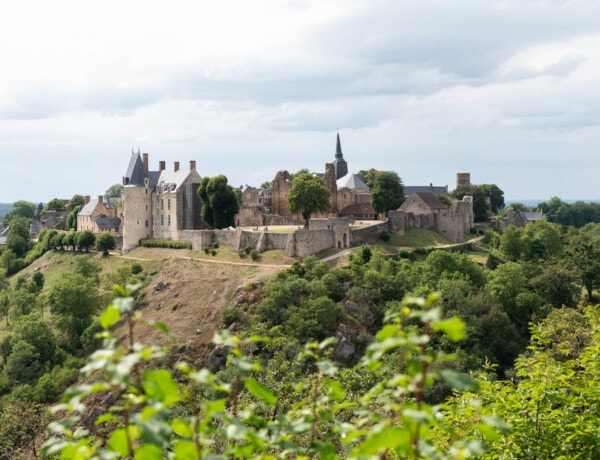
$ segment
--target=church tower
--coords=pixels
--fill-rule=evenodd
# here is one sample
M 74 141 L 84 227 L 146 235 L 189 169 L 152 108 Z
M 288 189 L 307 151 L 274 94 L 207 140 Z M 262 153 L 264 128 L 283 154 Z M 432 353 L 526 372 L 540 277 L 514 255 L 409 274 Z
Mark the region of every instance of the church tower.
M 348 171 L 347 162 L 344 160 L 342 152 L 340 140 L 339 133 L 337 133 L 337 143 L 336 148 L 335 159 L 333 163 L 335 170 L 336 180 L 346 175 L 347 175 Z

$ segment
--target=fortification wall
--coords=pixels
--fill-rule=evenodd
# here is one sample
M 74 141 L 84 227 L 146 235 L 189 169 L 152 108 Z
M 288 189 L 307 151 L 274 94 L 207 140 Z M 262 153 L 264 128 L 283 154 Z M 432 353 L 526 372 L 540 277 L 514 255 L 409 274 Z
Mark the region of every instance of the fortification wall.
M 304 257 L 314 254 L 324 249 L 335 247 L 333 236 L 333 231 L 324 229 L 326 230 L 298 230 L 293 234 L 293 238 L 286 247 L 286 255 L 293 257 L 293 256 Z
M 436 224 L 435 226 L 436 232 L 456 243 L 463 242 L 464 240 L 464 223 L 463 216 L 457 212 L 449 211 L 441 211 L 435 215 Z
M 403 211 L 391 210 L 388 213 L 388 230 L 393 233 L 404 236 L 407 225 L 407 213 Z
M 272 214 L 264 215 L 264 225 L 268 226 L 287 225 L 296 225 L 303 226 L 305 222 L 301 219 L 297 218 L 293 216 L 283 216 Z
M 237 226 L 244 226 L 242 227 L 251 226 L 253 227 L 265 225 L 265 216 L 261 211 L 256 205 L 252 206 L 246 206 L 242 205 L 235 219 Z
M 390 225 L 389 221 L 385 221 L 387 222 L 382 222 L 375 225 L 353 229 L 351 230 L 352 246 L 358 246 L 363 244 L 374 243 L 378 241 L 380 233 L 385 230 L 390 231 Z

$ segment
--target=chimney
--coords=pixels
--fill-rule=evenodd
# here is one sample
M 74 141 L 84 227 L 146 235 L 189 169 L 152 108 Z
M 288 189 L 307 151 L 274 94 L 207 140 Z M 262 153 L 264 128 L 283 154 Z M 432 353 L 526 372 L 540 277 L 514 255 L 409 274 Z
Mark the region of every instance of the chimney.
M 104 196 L 100 195 L 98 197 L 98 204 L 103 204 L 103 197 Z
M 148 153 L 143 153 L 142 156 L 143 165 L 144 169 L 145 172 L 149 172 L 148 171 L 149 166 Z
M 194 160 L 190 160 L 189 165 L 191 166 L 188 168 L 192 171 L 195 171 L 196 169 L 196 161 Z
M 165 161 L 159 161 L 159 171 L 164 171 L 165 169 Z
M 179 171 L 180 166 L 180 162 L 179 161 L 175 161 L 174 164 L 174 170 L 175 172 Z
M 87 195 L 85 197 L 85 204 L 88 204 L 90 201 L 90 197 L 91 196 Z

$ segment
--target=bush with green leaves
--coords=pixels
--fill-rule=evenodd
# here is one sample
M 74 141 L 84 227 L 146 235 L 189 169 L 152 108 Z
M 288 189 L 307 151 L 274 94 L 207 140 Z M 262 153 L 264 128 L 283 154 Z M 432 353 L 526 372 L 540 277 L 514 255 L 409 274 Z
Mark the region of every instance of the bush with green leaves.
M 433 335 L 442 335 L 457 341 L 463 337 L 463 323 L 457 318 L 444 318 L 435 298 L 407 300 L 387 316 L 387 323 L 368 347 L 360 369 L 374 375 L 371 384 L 349 393 L 338 379 L 339 370 L 326 356 L 335 339 L 307 343 L 300 357 L 306 370 L 291 390 L 304 396 L 281 408 L 278 396 L 269 388 L 263 366 L 251 353 L 258 346 L 270 348 L 270 338 L 257 336 L 237 337 L 225 331 L 215 334 L 215 345 L 227 350 L 228 383 L 224 383 L 206 368 L 197 368 L 185 362 L 177 363 L 175 372 L 157 367 L 152 363 L 166 354 L 163 348 L 135 343 L 135 322 L 142 321 L 133 311 L 132 291 L 120 288 L 120 296 L 101 314 L 104 348 L 96 351 L 81 371 L 86 382 L 70 388 L 54 412 L 66 417 L 49 425 L 52 436 L 43 446 L 43 454 L 64 459 L 94 458 L 177 459 L 223 458 L 389 458 L 464 458 L 484 453 L 486 437 L 497 437 L 495 418 L 481 423 L 470 432 L 455 436 L 451 443 L 440 445 L 432 434 L 437 430 L 452 432 L 454 428 L 441 411 L 441 407 L 428 405 L 424 399 L 425 390 L 440 377 L 458 390 L 472 390 L 477 384 L 469 376 L 448 370 L 435 371 L 437 363 L 449 359 L 433 352 L 428 345 Z M 90 415 L 86 402 L 91 396 L 111 393 L 110 403 L 96 415 Z M 130 334 L 124 346 L 120 346 L 109 328 L 122 320 L 129 325 Z M 386 373 L 380 369 L 390 361 L 396 364 Z M 167 332 L 163 323 L 151 323 L 155 328 Z
M 139 241 L 139 245 L 143 247 L 165 248 L 174 249 L 192 249 L 192 243 L 188 241 L 181 241 L 165 239 L 153 238 L 144 238 Z

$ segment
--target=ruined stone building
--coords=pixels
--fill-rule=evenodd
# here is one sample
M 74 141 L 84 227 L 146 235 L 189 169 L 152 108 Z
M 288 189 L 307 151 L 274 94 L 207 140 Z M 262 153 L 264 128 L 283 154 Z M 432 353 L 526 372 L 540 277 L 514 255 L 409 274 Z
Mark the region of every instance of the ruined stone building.
M 201 220 L 201 202 L 197 192 L 201 179 L 196 169 L 196 161 L 189 161 L 189 168 L 181 168 L 179 162 L 174 162 L 173 169 L 167 169 L 164 161 L 159 161 L 159 169 L 153 171 L 149 169 L 148 153 L 141 155 L 139 151 L 132 153 L 129 165 L 126 174 L 123 178 L 123 251 L 126 252 L 138 246 L 140 238 L 162 238 L 178 240 L 181 231 L 207 228 L 206 224 Z

